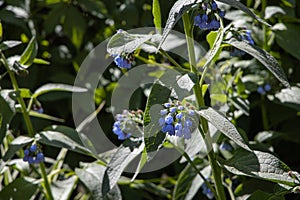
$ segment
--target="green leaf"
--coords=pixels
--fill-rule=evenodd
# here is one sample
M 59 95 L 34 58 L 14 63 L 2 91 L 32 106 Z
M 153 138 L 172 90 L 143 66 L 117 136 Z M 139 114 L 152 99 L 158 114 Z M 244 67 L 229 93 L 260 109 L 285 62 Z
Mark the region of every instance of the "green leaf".
M 93 157 L 97 159 L 99 159 L 96 152 L 93 151 L 93 149 L 86 147 L 81 140 L 82 134 L 71 128 L 63 126 L 58 126 L 54 125 L 50 127 L 39 133 L 36 137 L 39 139 L 39 142 L 47 145 L 56 147 L 60 148 L 64 148 Z
M 276 41 L 280 47 L 281 47 L 293 56 L 299 60 L 300 60 L 300 51 L 299 46 L 297 41 L 296 43 L 294 38 L 297 38 L 300 31 L 300 29 L 299 25 L 290 23 L 287 23 L 283 25 L 285 25 L 286 29 L 281 31 L 280 30 L 276 31 L 275 32 L 276 37 Z
M 260 22 L 268 26 L 270 26 L 267 22 L 260 18 L 256 15 L 247 7 L 238 1 L 234 0 L 216 0 L 223 3 L 225 3 L 238 9 L 241 10 L 249 15 Z
M 108 12 L 104 3 L 100 1 L 88 0 L 77 0 L 78 4 L 84 11 L 89 13 L 94 16 L 100 18 L 98 19 L 103 19 L 108 13 Z
M 19 95 L 20 97 L 25 98 L 30 98 L 31 96 L 32 95 L 30 90 L 26 88 L 20 88 L 19 91 L 20 92 Z
M 172 7 L 169 13 L 168 19 L 166 23 L 166 25 L 163 32 L 162 37 L 158 46 L 157 49 L 160 49 L 163 43 L 174 26 L 184 13 L 185 13 L 189 10 L 195 5 L 202 2 L 202 0 L 179 0 L 175 2 L 175 3 Z
M 31 199 L 31 198 L 36 192 L 39 186 L 38 185 L 38 181 L 35 180 L 35 179 L 27 177 L 21 177 L 23 178 L 18 178 L 12 182 L 8 185 L 3 188 L 2 189 L 0 192 L 0 199 L 2 200 L 21 199 Z
M 12 48 L 21 44 L 23 42 L 19 41 L 15 41 L 11 40 L 13 41 L 4 41 L 0 44 L 0 48 L 3 52 L 4 51 L 8 49 Z
M 144 43 L 152 38 L 152 35 L 146 34 L 130 34 L 125 31 L 120 31 L 122 32 L 117 33 L 112 37 L 108 43 L 107 50 L 111 55 L 120 55 L 123 53 L 132 53 Z
M 265 13 L 264 17 L 265 19 L 269 19 L 273 16 L 280 13 L 280 14 L 284 15 L 286 14 L 285 12 L 281 7 L 277 6 L 267 6 L 265 9 Z
M 106 167 L 103 166 L 95 163 L 90 163 L 92 164 L 89 164 L 83 169 L 76 168 L 75 171 L 80 180 L 87 188 L 91 193 L 93 198 L 94 199 L 115 200 L 121 200 L 122 198 L 121 193 L 118 186 L 116 185 L 114 186 L 112 190 L 110 190 L 103 198 L 102 191 L 102 187 L 101 189 L 103 179 L 105 172 Z
M 167 88 L 163 86 L 158 83 L 155 83 L 152 88 L 149 96 L 147 102 L 144 114 L 144 138 L 145 146 L 148 158 L 148 160 L 150 160 L 158 150 L 159 148 L 162 144 L 165 138 L 165 133 L 162 132 L 160 127 L 158 123 L 159 119 L 159 111 L 162 107 L 161 105 L 164 103 L 168 102 L 169 97 L 171 93 L 171 91 Z M 149 114 L 151 109 L 153 114 Z M 152 153 L 151 157 L 150 153 Z
M 260 190 L 258 190 L 256 191 L 247 198 L 247 200 L 258 200 L 256 199 L 263 200 L 285 200 L 285 197 L 283 195 L 279 196 L 277 196 L 273 194 L 268 193 Z
M 249 151 L 252 151 L 245 142 L 235 126 L 224 116 L 213 109 L 214 108 L 206 107 L 208 108 L 203 108 L 198 111 L 199 115 L 200 115 L 210 122 L 213 125 L 220 131 L 225 135 L 232 140 L 241 147 Z
M 141 141 L 132 141 L 128 139 L 120 146 L 112 157 L 108 165 L 107 166 L 103 180 L 102 189 L 102 195 L 105 195 L 114 188 L 122 173 L 131 161 L 139 155 L 143 151 L 145 144 Z
M 161 13 L 160 4 L 159 0 L 153 0 L 152 8 L 152 12 L 154 24 L 158 33 L 161 34 L 162 23 L 161 22 Z
M 35 37 L 32 37 L 32 38 L 28 44 L 25 50 L 22 54 L 20 58 L 19 64 L 24 65 L 28 67 L 29 66 L 32 64 L 37 54 L 38 48 L 38 47 Z
M 39 118 L 44 119 L 50 120 L 63 123 L 65 122 L 65 120 L 60 118 L 55 117 L 45 114 L 34 111 L 30 111 L 29 114 L 30 116 Z
M 242 150 L 238 150 L 230 160 L 226 161 L 219 159 L 220 163 L 229 171 L 234 174 L 248 176 L 262 179 L 284 184 L 290 186 L 296 186 L 300 182 L 294 179 L 289 176 L 290 168 L 276 157 L 269 153 L 259 151 L 255 151 L 251 152 Z M 293 172 L 293 174 L 297 174 L 298 177 L 300 175 L 296 172 Z
M 292 86 L 291 88 L 285 88 L 283 89 L 279 92 L 275 94 L 275 102 L 279 102 L 283 105 L 294 109 L 298 111 L 300 111 L 300 88 L 296 86 Z M 271 100 L 273 100 L 273 96 L 267 97 Z
M 76 7 L 70 6 L 64 11 L 65 15 L 65 20 L 63 26 L 63 28 L 66 34 L 72 42 L 77 49 L 79 49 L 81 46 L 85 32 L 86 32 L 87 24 L 84 17 L 83 18 L 82 14 Z
M 32 138 L 25 136 L 20 136 L 18 137 L 12 141 L 9 145 L 9 147 L 3 158 L 4 161 L 6 161 L 10 159 L 14 156 L 16 152 L 25 146 L 31 143 L 32 141 L 33 143 L 33 138 Z
M 40 58 L 35 58 L 33 61 L 33 63 L 43 65 L 48 65 L 51 63 L 47 61 Z
M 204 182 L 202 178 L 201 178 L 193 167 L 189 164 L 188 164 L 180 173 L 178 178 L 174 189 L 173 194 L 172 200 L 191 200 L 196 193 L 197 191 Z M 201 170 L 201 172 L 205 177 L 209 177 L 210 171 L 211 171 L 210 167 L 208 167 Z
M 12 119 L 15 114 L 15 106 L 14 108 L 15 102 L 10 98 L 9 93 L 12 91 L 10 90 L 1 90 L 0 93 L 0 113 L 1 117 L 0 132 L 0 143 L 1 145 L 4 137 L 5 137 L 8 125 L 9 125 Z
M 83 88 L 75 86 L 63 84 L 56 84 L 50 83 L 42 86 L 35 91 L 33 95 L 33 98 L 35 98 L 43 94 L 55 91 L 73 92 L 85 92 L 89 91 L 85 88 Z
M 243 98 L 236 96 L 238 97 L 232 97 L 230 100 L 230 101 L 233 105 L 233 106 L 241 111 L 246 115 L 248 116 L 250 115 L 249 111 L 250 113 L 250 104 L 248 100 L 246 99 L 241 99 Z
M 271 73 L 286 87 L 290 87 L 289 83 L 285 74 L 281 67 L 279 65 L 276 59 L 267 52 L 253 45 L 251 45 L 244 41 L 239 41 L 234 38 L 232 38 L 228 41 L 225 42 L 235 47 L 248 53 L 254 57 L 262 63 L 266 68 L 270 70 Z
M 77 178 L 76 176 L 72 176 L 64 180 L 59 180 L 54 182 L 53 181 L 51 185 L 51 189 L 53 196 L 54 200 L 66 200 L 70 199 L 72 193 L 76 186 L 77 182 Z

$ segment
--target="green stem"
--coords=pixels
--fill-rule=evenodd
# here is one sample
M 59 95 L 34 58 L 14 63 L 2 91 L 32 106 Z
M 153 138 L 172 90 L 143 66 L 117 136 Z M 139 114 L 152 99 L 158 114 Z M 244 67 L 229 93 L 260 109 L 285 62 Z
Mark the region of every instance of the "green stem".
M 45 171 L 45 166 L 43 162 L 42 163 L 41 161 L 40 166 L 42 177 L 44 180 L 44 184 L 43 184 L 46 191 L 45 190 L 46 198 L 49 200 L 54 200 L 54 198 L 53 198 L 49 182 L 47 176 L 46 169 Z
M 207 146 L 207 150 L 209 151 L 208 156 L 210 164 L 212 168 L 212 173 L 214 178 L 217 194 L 216 199 L 225 200 L 226 198 L 224 188 L 222 182 L 221 170 L 217 163 L 215 155 L 212 146 L 211 142 L 212 144 L 211 138 L 209 132 L 208 124 L 207 120 L 202 117 L 200 117 L 200 121 L 202 125 L 205 136 L 204 140 Z M 194 48 L 194 44 L 192 28 L 189 17 L 188 13 L 185 13 L 183 16 L 184 29 L 186 36 L 188 50 L 189 56 L 189 60 L 191 72 L 196 73 L 197 73 L 196 65 L 196 61 Z M 202 86 L 205 74 L 203 72 L 202 74 L 201 81 L 202 79 L 201 85 L 197 83 L 198 81 L 196 83 L 193 89 L 195 95 L 197 100 L 198 108 L 204 107 L 205 105 L 203 96 L 202 91 Z
M 268 38 L 267 31 L 268 33 L 268 28 L 267 26 L 263 24 L 263 49 L 267 51 L 269 50 L 268 42 Z M 264 13 L 267 5 L 267 0 L 262 0 L 261 7 L 261 16 L 264 17 Z
M 26 107 L 26 105 L 22 97 L 20 96 L 19 95 L 20 91 L 19 88 L 15 75 L 11 70 L 6 59 L 6 58 L 2 52 L 0 52 L 1 53 L 1 57 L 3 64 L 5 67 L 8 73 L 12 83 L 13 88 L 17 95 L 17 100 L 20 105 L 21 105 L 21 109 L 24 120 L 27 128 L 28 134 L 31 138 L 32 137 L 35 135 L 33 127 L 29 116 L 29 112 L 27 112 Z

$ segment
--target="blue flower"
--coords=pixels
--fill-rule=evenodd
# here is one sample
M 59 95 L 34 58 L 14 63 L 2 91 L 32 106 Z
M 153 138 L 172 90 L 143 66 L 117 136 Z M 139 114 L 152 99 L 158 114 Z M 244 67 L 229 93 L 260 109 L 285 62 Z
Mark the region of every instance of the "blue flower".
M 33 153 L 37 151 L 37 146 L 38 145 L 34 144 L 30 146 L 29 150 Z
M 166 116 L 165 119 L 165 123 L 168 124 L 172 124 L 174 122 L 173 118 L 170 114 Z
M 117 55 L 114 59 L 115 64 L 119 67 L 121 68 L 130 69 L 131 67 L 131 63 L 127 60 L 119 55 Z
M 231 145 L 227 144 L 229 143 L 223 142 L 222 142 L 219 147 L 221 149 L 219 150 L 228 151 L 232 151 L 232 149 Z
M 219 14 L 220 17 L 223 18 L 225 17 L 226 12 L 224 11 L 220 11 Z
M 180 120 L 181 118 L 182 120 L 183 115 L 181 111 L 180 114 L 179 112 L 176 116 L 176 119 Z
M 30 152 L 27 148 L 25 151 L 24 149 L 24 154 L 25 156 L 29 156 Z
M 121 126 L 121 122 L 119 121 L 118 121 L 114 123 L 113 128 L 113 133 L 117 135 L 119 140 L 124 140 L 130 137 L 131 135 L 130 133 L 126 134 L 128 133 L 124 133 L 120 127 Z
M 168 112 L 168 110 L 166 109 L 164 109 L 160 111 L 160 115 L 163 116 L 167 114 Z
M 176 107 L 171 107 L 170 109 L 170 113 L 175 113 L 177 109 Z
M 261 86 L 260 85 L 257 89 L 257 92 L 262 95 L 265 95 L 266 93 L 263 87 Z
M 218 8 L 218 7 L 215 1 L 213 1 L 211 5 L 211 9 L 213 10 L 217 10 Z
M 165 123 L 165 119 L 164 118 L 160 118 L 159 121 L 160 126 L 163 126 Z
M 39 152 L 36 156 L 36 160 L 38 163 L 43 162 L 45 161 L 44 154 L 41 152 Z
M 271 85 L 269 84 L 265 84 L 264 89 L 267 93 L 268 92 L 271 90 Z
M 245 36 L 247 41 L 252 45 L 254 45 L 254 40 L 252 38 L 251 34 L 251 30 L 246 30 L 246 35 Z

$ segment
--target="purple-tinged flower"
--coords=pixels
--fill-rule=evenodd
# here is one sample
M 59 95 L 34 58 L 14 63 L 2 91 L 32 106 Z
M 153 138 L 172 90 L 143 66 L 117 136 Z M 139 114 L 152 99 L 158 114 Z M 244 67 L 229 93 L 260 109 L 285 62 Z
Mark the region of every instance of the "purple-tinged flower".
M 211 9 L 215 11 L 216 9 L 217 11 L 218 7 L 215 1 L 213 1 L 211 5 Z

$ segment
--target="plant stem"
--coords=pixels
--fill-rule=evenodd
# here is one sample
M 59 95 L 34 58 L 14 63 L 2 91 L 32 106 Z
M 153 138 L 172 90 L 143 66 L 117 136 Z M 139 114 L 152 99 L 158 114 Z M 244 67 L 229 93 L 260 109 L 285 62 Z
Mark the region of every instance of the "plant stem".
M 213 178 L 214 176 L 215 185 L 217 193 L 216 199 L 225 200 L 226 198 L 224 188 L 222 184 L 221 170 L 216 161 L 216 157 L 215 157 L 211 142 L 211 138 L 209 132 L 208 124 L 207 120 L 202 117 L 200 117 L 200 121 L 202 125 L 205 136 L 204 140 L 207 146 L 207 150 L 209 151 L 208 156 L 210 164 L 212 168 Z M 193 33 L 188 13 L 185 13 L 183 16 L 184 29 L 186 37 L 188 49 L 189 56 L 189 60 L 191 72 L 199 74 L 198 73 L 196 68 L 196 61 L 194 47 Z M 204 107 L 205 105 L 203 96 L 202 92 L 202 88 L 203 80 L 201 84 L 201 86 L 197 81 L 193 89 L 195 95 L 197 100 L 198 108 Z M 203 72 L 202 75 L 201 79 L 204 80 L 204 78 L 205 74 Z
M 268 28 L 267 26 L 263 24 L 262 27 L 263 25 L 262 29 L 263 27 L 263 49 L 267 51 L 269 50 L 268 43 L 268 38 L 267 31 L 268 33 Z M 264 17 L 264 13 L 267 5 L 267 0 L 262 0 L 261 7 L 261 16 Z
M 263 128 L 265 130 L 269 130 L 269 123 L 267 113 L 267 109 L 265 103 L 265 96 L 262 95 L 261 98 L 261 112 L 262 116 Z
M 53 198 L 49 182 L 47 176 L 46 169 L 45 171 L 45 166 L 43 162 L 42 163 L 41 161 L 40 166 L 42 177 L 44 180 L 44 188 L 46 191 L 45 190 L 46 198 L 49 200 L 54 200 L 54 198 Z
M 18 103 L 21 105 L 21 109 L 24 120 L 27 128 L 28 134 L 31 138 L 32 137 L 35 135 L 33 127 L 29 116 L 29 112 L 27 112 L 26 107 L 26 105 L 22 97 L 21 97 L 19 93 L 20 93 L 19 87 L 14 73 L 11 70 L 6 59 L 6 58 L 2 52 L 0 50 L 1 57 L 3 64 L 5 67 L 8 73 L 11 80 L 12 84 L 13 87 L 15 92 L 16 92 L 17 98 Z

